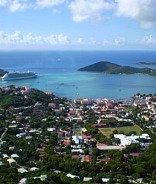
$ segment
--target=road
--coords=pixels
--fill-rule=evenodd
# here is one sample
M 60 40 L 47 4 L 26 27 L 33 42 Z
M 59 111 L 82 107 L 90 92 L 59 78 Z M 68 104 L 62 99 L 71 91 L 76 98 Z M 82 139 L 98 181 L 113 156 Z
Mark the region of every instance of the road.
M 5 135 L 8 129 L 9 128 L 5 128 L 5 130 L 2 134 L 0 138 L 0 144 L 2 144 L 3 140 L 3 138 Z

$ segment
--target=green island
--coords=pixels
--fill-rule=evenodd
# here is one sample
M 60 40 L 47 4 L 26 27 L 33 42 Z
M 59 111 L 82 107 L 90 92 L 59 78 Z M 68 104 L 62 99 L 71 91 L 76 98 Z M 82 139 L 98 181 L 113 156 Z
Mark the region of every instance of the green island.
M 90 99 L 90 98 L 70 100 L 58 97 L 49 92 L 45 92 L 26 86 L 19 87 L 13 85 L 0 88 L 0 184 L 83 184 L 91 184 L 100 183 L 117 184 L 156 183 L 156 103 L 156 94 L 136 94 L 130 101 L 117 101 L 104 98 L 102 99 Z
M 142 62 L 138 62 L 137 64 L 146 65 L 156 66 L 156 62 L 148 62 L 140 61 Z
M 156 76 L 156 71 L 155 69 L 145 68 L 137 68 L 129 66 L 123 66 L 109 62 L 103 61 L 90 65 L 79 69 L 78 70 L 78 71 L 95 72 L 105 73 L 112 74 L 134 74 L 138 73 L 147 74 L 152 76 Z

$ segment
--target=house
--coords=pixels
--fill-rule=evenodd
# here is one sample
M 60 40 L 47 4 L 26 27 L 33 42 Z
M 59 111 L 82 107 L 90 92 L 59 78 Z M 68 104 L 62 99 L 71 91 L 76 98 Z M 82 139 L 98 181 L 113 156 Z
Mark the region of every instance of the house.
M 16 165 L 16 161 L 12 158 L 11 158 L 7 159 L 7 160 L 10 166 L 15 166 Z
M 18 133 L 20 134 L 16 134 L 17 139 L 18 138 L 22 138 L 26 136 L 26 133 Z
M 12 158 L 18 158 L 20 157 L 16 154 L 12 154 L 11 157 Z
M 50 103 L 49 102 L 48 107 L 53 109 L 56 108 L 56 104 L 54 103 Z
M 137 152 L 135 153 L 124 154 L 124 157 L 127 158 L 130 156 L 133 157 L 137 157 L 141 154 Z
M 85 152 L 81 149 L 72 149 L 71 152 L 75 154 L 81 154 Z
M 19 182 L 18 184 L 27 184 L 27 178 L 22 178 Z
M 129 145 L 133 143 L 139 143 L 139 140 L 137 139 L 141 139 L 150 140 L 150 138 L 148 134 L 142 134 L 141 136 L 135 135 L 127 136 L 123 134 L 114 134 L 115 139 L 116 138 L 119 138 L 121 143 L 120 142 L 120 146 L 124 146 Z
M 69 140 L 64 140 L 62 144 L 66 146 L 69 146 L 71 143 L 71 141 Z
M 105 164 L 108 164 L 111 160 L 111 158 L 110 157 L 106 157 L 104 160 Z
M 27 86 L 23 86 L 21 92 L 23 95 L 28 93 L 32 90 Z
M 81 178 L 79 176 L 68 173 L 66 176 L 74 179 L 75 178 Z
M 52 128 L 50 127 L 46 129 L 48 130 L 46 131 L 52 132 L 56 130 L 56 128 Z
M 19 174 L 20 173 L 23 173 L 28 172 L 26 169 L 21 167 L 21 168 L 18 169 Z
M 83 180 L 83 182 L 87 182 L 93 179 L 91 178 L 93 177 L 84 177 Z
M 84 161 L 87 162 L 91 162 L 92 160 L 91 156 L 89 155 L 85 155 L 84 157 Z
M 32 177 L 35 179 L 40 179 L 41 181 L 45 181 L 47 179 L 47 175 L 41 175 L 38 177 Z
M 37 148 L 36 151 L 40 152 L 40 153 L 44 152 L 45 148 L 44 146 L 41 146 Z
M 99 123 L 97 124 L 93 124 L 92 127 L 101 128 L 106 127 L 108 125 L 103 123 Z
M 17 124 L 12 124 L 14 125 L 10 125 L 7 127 L 12 128 L 16 128 L 17 126 Z
M 80 156 L 78 155 L 74 155 L 73 154 L 72 159 L 80 159 Z
M 81 143 L 83 139 L 82 136 L 72 136 L 72 140 L 76 143 L 74 144 L 80 144 Z
M 30 167 L 30 171 L 35 171 L 40 169 L 36 167 L 32 167 L 31 169 Z
M 74 99 L 74 103 L 77 104 L 81 104 L 82 99 Z
M 97 144 L 97 148 L 100 150 L 106 151 L 111 150 L 121 150 L 125 148 L 124 146 L 116 146 L 101 144 Z
M 2 161 L 0 161 L 0 166 L 4 165 Z
M 37 115 L 41 115 L 43 113 L 44 109 L 43 105 L 41 103 L 37 102 L 34 106 L 33 111 L 33 113 Z
M 106 99 L 97 99 L 96 102 L 98 106 L 101 106 L 106 104 Z
M 10 157 L 6 154 L 2 154 L 3 159 L 8 159 Z
M 83 132 L 87 132 L 87 129 L 85 128 L 81 128 L 82 133 Z
M 94 101 L 92 100 L 94 99 L 86 98 L 81 100 L 81 104 L 86 105 L 92 105 Z
M 108 183 L 110 179 L 108 178 L 102 178 L 102 182 L 107 183 Z

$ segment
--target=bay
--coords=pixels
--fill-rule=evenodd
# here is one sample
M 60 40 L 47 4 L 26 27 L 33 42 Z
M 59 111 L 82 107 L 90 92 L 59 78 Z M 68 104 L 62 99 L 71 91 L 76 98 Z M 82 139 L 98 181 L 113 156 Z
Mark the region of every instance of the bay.
M 32 71 L 38 73 L 38 78 L 34 79 L 21 80 L 11 81 L 0 81 L 0 86 L 5 86 L 13 84 L 22 86 L 25 85 L 43 90 L 52 92 L 56 95 L 62 97 L 66 97 L 70 99 L 79 98 L 99 98 L 122 99 L 126 99 L 131 97 L 138 92 L 147 94 L 156 92 L 156 77 L 146 75 L 142 74 L 126 75 L 116 75 L 96 73 L 82 72 L 76 71 L 81 67 L 101 61 L 107 61 L 123 65 L 126 65 L 138 67 L 145 67 L 136 63 L 142 61 L 146 61 L 151 62 L 156 60 L 156 51 L 4 51 L 0 53 L 0 68 L 5 69 L 11 72 L 14 71 Z

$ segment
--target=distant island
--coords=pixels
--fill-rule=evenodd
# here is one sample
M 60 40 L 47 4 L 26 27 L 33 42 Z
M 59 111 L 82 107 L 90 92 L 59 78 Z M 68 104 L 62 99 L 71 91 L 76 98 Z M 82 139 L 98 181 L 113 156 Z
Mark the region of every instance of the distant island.
M 145 68 L 137 68 L 129 66 L 123 66 L 109 62 L 103 61 L 90 65 L 79 69 L 77 70 L 79 71 L 96 72 L 112 74 L 131 74 L 140 73 L 147 74 L 152 76 L 156 76 L 156 71 L 155 69 Z
M 7 72 L 8 74 L 8 72 L 2 69 L 0 69 L 0 77 L 4 76 Z
M 156 62 L 148 62 L 140 61 L 142 62 L 138 62 L 137 64 L 146 65 L 151 65 L 156 66 Z

